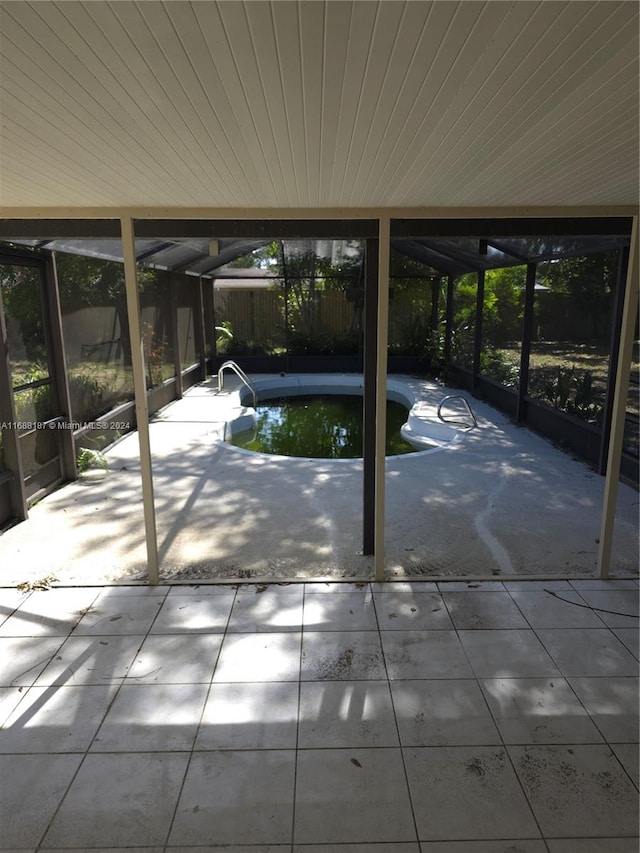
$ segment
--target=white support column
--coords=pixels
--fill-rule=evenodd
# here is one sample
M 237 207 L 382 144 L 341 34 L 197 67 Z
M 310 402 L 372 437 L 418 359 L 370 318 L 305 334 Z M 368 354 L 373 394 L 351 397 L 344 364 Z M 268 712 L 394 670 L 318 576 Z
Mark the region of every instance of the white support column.
M 149 583 L 154 585 L 158 583 L 159 577 L 157 539 L 149 428 L 143 341 L 139 303 L 134 231 L 132 218 L 121 218 L 121 227 L 128 317 L 134 385 L 136 420 L 139 443 L 147 556 L 147 566 Z
M 618 371 L 616 377 L 604 493 L 598 560 L 598 571 L 600 578 L 605 579 L 609 577 L 616 506 L 625 421 L 627 395 L 636 319 L 638 311 L 639 289 L 639 281 L 638 216 L 634 217 L 629 255 L 619 351 Z
M 385 578 L 385 489 L 386 443 L 387 361 L 388 336 L 389 296 L 390 230 L 390 218 L 379 220 L 379 249 L 377 331 L 377 371 L 376 394 L 376 432 L 375 473 L 376 493 L 374 543 L 374 559 L 375 581 L 382 582 Z

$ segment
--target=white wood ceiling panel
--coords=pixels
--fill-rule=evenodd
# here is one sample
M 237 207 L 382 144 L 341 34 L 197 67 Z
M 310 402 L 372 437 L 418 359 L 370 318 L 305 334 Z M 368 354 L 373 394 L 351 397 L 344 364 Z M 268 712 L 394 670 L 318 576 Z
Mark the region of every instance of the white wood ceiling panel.
M 0 2 L 0 205 L 114 206 L 309 207 L 462 206 L 550 204 L 636 204 L 638 199 L 638 4 L 632 0 L 539 0 L 464 2 L 420 0 L 190 0 Z
M 320 205 L 320 154 L 321 150 L 323 90 L 325 43 L 325 4 L 312 0 L 300 8 L 299 23 L 300 49 L 302 70 L 302 88 L 301 93 L 303 109 L 305 148 L 303 157 L 306 168 L 306 182 L 308 199 L 312 205 Z
M 299 23 L 300 8 L 297 3 L 288 8 L 284 3 L 271 4 L 276 51 L 285 106 L 286 124 L 284 129 L 288 137 L 288 144 L 292 153 L 295 196 L 290 203 L 296 206 L 300 205 L 308 189 L 306 185 L 306 149 L 308 141 L 306 133 L 303 97 L 302 62 Z
M 636 152 L 635 161 L 637 167 L 638 113 L 637 84 L 624 68 L 619 67 L 627 48 L 623 48 L 599 73 L 588 78 L 572 92 L 568 102 L 562 102 L 545 114 L 544 122 L 523 122 L 520 134 L 498 144 L 492 152 L 487 150 L 482 161 L 478 160 L 476 174 L 472 174 L 473 162 L 462 168 L 470 190 L 488 194 L 496 184 L 493 158 L 497 158 L 503 175 L 519 174 L 523 180 L 527 173 L 538 173 L 537 195 L 546 183 L 540 179 L 541 172 L 548 176 L 547 194 L 554 193 L 560 197 L 585 178 L 579 173 L 587 168 L 595 176 L 614 170 L 628 171 L 628 154 L 624 157 L 624 150 Z M 599 103 L 598 111 L 588 109 L 592 103 Z M 630 57 L 628 70 L 634 72 L 634 62 Z M 616 148 L 619 156 L 614 156 L 612 146 Z
M 458 132 L 449 134 L 448 141 L 437 154 L 438 173 L 429 188 L 437 197 L 458 176 L 468 189 L 487 173 L 493 175 L 497 163 L 501 170 L 520 169 L 531 154 L 538 160 L 546 142 L 560 154 L 562 137 L 569 139 L 588 132 L 591 125 L 602 132 L 603 114 L 608 109 L 608 98 L 600 93 L 601 87 L 609 84 L 610 94 L 617 101 L 620 83 L 614 79 L 620 68 L 626 68 L 638 49 L 625 31 L 615 42 L 616 49 L 604 53 L 605 59 L 595 64 L 595 46 L 587 40 L 588 27 L 581 21 L 574 31 L 573 42 L 581 46 L 569 59 L 562 50 L 555 51 L 554 57 L 560 57 L 561 64 L 575 69 L 573 86 L 567 86 L 565 75 L 552 73 L 554 62 L 549 65 L 541 76 L 535 54 L 530 54 L 519 66 L 501 76 L 509 83 L 502 87 L 501 97 L 494 98 L 492 103 L 482 103 L 479 115 L 474 119 L 474 105 L 481 99 L 471 90 L 468 106 L 458 121 Z M 512 90 L 512 80 L 520 76 L 523 84 Z M 461 135 L 461 121 L 467 126 L 467 136 Z M 521 46 L 516 39 L 513 45 L 517 57 Z M 633 71 L 629 68 L 628 78 L 633 81 Z M 552 164 L 547 162 L 544 168 L 549 169 Z M 631 83 L 636 91 L 638 83 Z M 576 151 L 570 148 L 573 157 Z
M 213 191 L 217 194 L 235 193 L 246 202 L 251 198 L 251 184 L 255 179 L 253 165 L 238 134 L 231 138 L 236 124 L 226 93 L 215 79 L 202 82 L 193 68 L 192 57 L 204 48 L 199 39 L 200 30 L 194 22 L 190 4 L 185 4 L 180 16 L 184 24 L 182 34 L 176 28 L 170 12 L 179 4 L 149 2 L 140 4 L 120 3 L 110 4 L 109 12 L 118 18 L 131 37 L 135 47 L 139 47 L 149 68 L 145 88 L 151 103 L 158 102 L 159 106 L 153 117 L 158 124 L 158 145 L 176 152 L 166 162 L 182 161 L 180 170 L 185 180 L 202 190 Z M 215 104 L 209 98 L 209 89 L 217 91 Z
M 351 153 L 359 106 L 364 90 L 365 76 L 379 8 L 377 4 L 366 2 L 356 2 L 351 5 L 351 16 L 349 24 L 347 50 L 342 70 L 343 80 L 340 89 L 340 103 L 334 152 L 334 164 L 329 190 L 330 198 L 346 198 L 344 191 L 347 166 Z
M 371 33 L 371 40 L 362 71 L 362 83 L 359 89 L 356 106 L 354 111 L 350 142 L 343 168 L 342 189 L 348 196 L 357 196 L 362 176 L 368 174 L 377 148 L 385 134 L 389 131 L 389 122 L 384 120 L 373 127 L 380 103 L 384 102 L 384 112 L 393 101 L 387 82 L 391 67 L 395 64 L 391 58 L 399 47 L 405 3 L 379 5 Z M 345 85 L 350 87 L 350 81 L 347 77 Z
M 336 2 L 325 5 L 325 29 L 323 35 L 323 65 L 324 71 L 321 110 L 321 139 L 319 181 L 319 204 L 330 206 L 334 181 L 338 135 L 345 87 L 347 83 L 345 72 L 346 60 L 350 37 L 353 6 L 349 3 Z
M 277 153 L 277 157 L 271 160 L 270 176 L 277 199 L 285 199 L 284 206 L 294 205 L 297 193 L 293 151 L 290 141 L 287 108 L 277 47 L 272 10 L 269 3 L 228 3 L 221 6 L 222 15 L 230 38 L 229 49 L 237 66 L 238 76 L 250 98 L 248 107 L 252 114 L 259 117 L 254 131 L 259 138 L 272 137 L 272 147 Z M 244 51 L 243 30 L 247 30 L 251 43 L 252 53 L 257 63 L 256 70 Z
M 442 3 L 450 15 L 444 34 L 425 29 L 426 43 L 421 49 L 426 57 L 433 56 L 433 61 L 425 71 L 419 96 L 406 121 L 393 164 L 382 170 L 383 179 L 374 191 L 389 197 L 392 204 L 404 202 L 407 187 L 414 184 L 416 175 L 432 150 L 439 135 L 445 132 L 449 112 L 470 73 L 502 20 L 506 4 L 498 3 L 482 4 L 464 3 L 458 4 Z M 422 195 L 425 189 L 421 184 L 417 191 Z
M 25 26 L 12 27 L 10 38 L 6 31 L 2 42 L 3 52 L 11 60 L 2 62 L 2 86 L 10 91 L 2 97 L 2 112 L 5 117 L 5 106 L 18 89 L 16 78 L 22 82 L 22 109 L 33 118 L 32 133 L 39 137 L 43 148 L 57 145 L 59 132 L 64 135 L 63 149 L 55 160 L 57 169 L 62 167 L 61 158 L 75 162 L 76 173 L 93 182 L 100 174 L 104 164 L 108 164 L 110 180 L 123 186 L 139 184 L 141 176 L 153 185 L 155 175 L 162 170 L 163 157 L 169 157 L 170 151 L 160 150 L 158 159 L 154 165 L 154 152 L 157 135 L 153 127 L 141 128 L 135 123 L 142 115 L 121 84 L 115 95 L 108 87 L 111 76 L 109 66 L 97 61 L 100 38 L 95 32 L 89 31 L 94 49 L 89 58 L 91 74 L 71 47 L 81 52 L 82 42 L 73 26 L 68 29 L 66 42 L 58 38 L 46 16 L 52 12 L 53 4 L 44 3 L 20 17 Z M 170 177 L 169 184 L 174 184 L 171 191 L 180 191 L 180 181 Z M 72 3 L 76 17 L 82 13 L 82 7 Z M 157 177 L 157 192 L 162 191 L 162 181 Z M 41 115 L 41 120 L 34 118 L 35 110 Z M 132 115 L 126 112 L 128 105 Z
M 84 142 L 77 132 L 65 119 L 65 110 L 56 110 L 56 104 L 41 103 L 34 97 L 20 98 L 20 87 L 16 84 L 3 98 L 3 120 L 9 123 L 3 138 L 1 167 L 3 181 L 7 174 L 5 167 L 7 160 L 16 154 L 24 157 L 24 148 L 27 144 L 32 153 L 25 175 L 29 177 L 33 188 L 39 181 L 64 182 L 63 195 L 81 192 L 83 187 L 88 200 L 96 188 L 110 196 L 110 183 L 114 175 L 118 177 L 124 170 L 124 165 L 108 151 L 103 155 L 99 155 L 89 142 Z M 143 174 L 137 173 L 137 179 L 132 178 L 139 191 L 143 191 L 146 185 Z M 54 156 L 57 168 L 52 171 L 49 164 Z M 129 166 L 133 170 L 137 164 L 134 159 Z

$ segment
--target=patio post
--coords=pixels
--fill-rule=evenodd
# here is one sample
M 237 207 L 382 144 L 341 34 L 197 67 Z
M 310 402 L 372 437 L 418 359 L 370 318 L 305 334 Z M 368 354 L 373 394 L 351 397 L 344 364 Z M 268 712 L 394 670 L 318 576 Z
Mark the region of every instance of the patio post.
M 375 555 L 376 495 L 376 399 L 378 352 L 377 348 L 378 276 L 379 242 L 377 238 L 367 238 L 365 242 L 364 320 L 363 409 L 363 544 L 362 551 L 365 556 Z
M 446 302 L 445 327 L 445 333 L 443 357 L 445 365 L 450 364 L 452 337 L 453 317 L 454 281 L 454 276 L 450 274 L 447 277 Z
M 377 583 L 385 580 L 385 549 L 384 545 L 385 525 L 385 488 L 386 442 L 387 360 L 388 338 L 390 244 L 390 219 L 386 217 L 379 220 L 378 306 L 376 411 L 376 474 L 375 479 L 376 489 L 374 569 Z
M 149 429 L 149 420 L 146 387 L 146 375 L 144 359 L 144 346 L 139 303 L 133 220 L 129 217 L 122 217 L 121 222 L 122 244 L 124 264 L 127 310 L 131 348 L 131 355 L 134 385 L 136 421 L 139 443 L 144 514 L 148 577 L 150 584 L 155 585 L 159 581 L 157 537 Z
M 521 423 L 525 418 L 526 404 L 525 397 L 528 393 L 531 343 L 535 305 L 535 283 L 537 271 L 537 263 L 531 262 L 527 264 L 522 332 L 520 367 L 520 374 L 518 386 L 518 395 L 516 415 L 516 422 Z
M 627 396 L 635 326 L 638 309 L 639 287 L 638 250 L 638 216 L 634 216 L 629 253 L 618 358 L 618 366 L 615 382 L 605 483 L 598 560 L 598 571 L 600 578 L 605 579 L 609 577 L 616 504 L 625 424 Z
M 481 371 L 481 361 L 483 337 L 483 321 L 484 303 L 485 273 L 484 269 L 477 272 L 477 283 L 474 332 L 473 356 L 472 391 L 475 395 L 478 389 L 478 381 Z

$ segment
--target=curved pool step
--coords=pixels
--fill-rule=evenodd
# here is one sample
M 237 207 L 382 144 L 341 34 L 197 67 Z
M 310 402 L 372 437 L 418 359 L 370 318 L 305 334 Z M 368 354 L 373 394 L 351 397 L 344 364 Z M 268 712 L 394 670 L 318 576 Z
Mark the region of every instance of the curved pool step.
M 444 448 L 458 440 L 467 430 L 458 424 L 446 423 L 439 419 L 436 406 L 422 402 L 418 402 L 410 410 L 407 422 L 401 428 L 401 434 L 404 440 L 416 447 L 424 449 L 433 448 Z

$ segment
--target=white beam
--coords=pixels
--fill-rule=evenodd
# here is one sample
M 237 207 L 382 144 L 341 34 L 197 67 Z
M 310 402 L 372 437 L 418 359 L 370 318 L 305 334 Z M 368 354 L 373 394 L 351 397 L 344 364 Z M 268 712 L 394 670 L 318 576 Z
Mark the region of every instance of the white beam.
M 400 207 L 378 208 L 373 207 L 293 208 L 267 208 L 163 207 L 34 207 L 0 206 L 0 219 L 120 219 L 124 218 L 141 219 L 254 219 L 258 220 L 353 219 L 377 219 L 381 218 L 400 219 L 535 218 L 632 217 L 638 214 L 638 206 L 611 204 L 607 205 L 468 207 Z
M 613 539 L 615 516 L 625 424 L 627 398 L 636 319 L 638 312 L 639 290 L 639 279 L 638 216 L 633 221 L 627 273 L 617 371 L 614 393 L 613 408 L 605 482 L 598 559 L 598 572 L 601 579 L 609 578 Z
M 374 559 L 375 581 L 382 582 L 385 578 L 385 494 L 386 448 L 387 357 L 388 341 L 389 291 L 390 237 L 390 218 L 379 220 L 379 247 L 377 337 L 376 419 L 375 483 Z
M 140 312 L 133 222 L 131 218 L 121 218 L 121 226 L 129 332 L 134 385 L 136 420 L 140 455 L 148 578 L 151 584 L 157 584 L 159 579 L 157 539 L 149 428 L 143 341 Z

